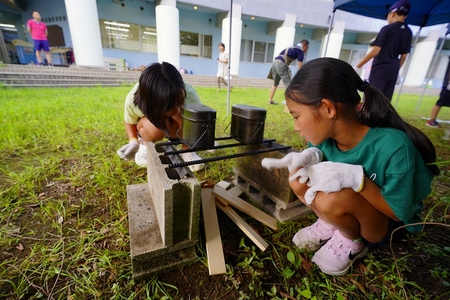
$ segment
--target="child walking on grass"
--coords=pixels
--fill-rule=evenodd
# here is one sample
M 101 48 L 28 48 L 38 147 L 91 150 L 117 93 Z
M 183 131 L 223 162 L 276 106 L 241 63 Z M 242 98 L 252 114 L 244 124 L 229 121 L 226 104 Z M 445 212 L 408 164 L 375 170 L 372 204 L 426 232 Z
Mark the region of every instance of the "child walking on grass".
M 309 144 L 309 148 L 299 153 L 291 153 L 280 159 L 263 158 L 262 165 L 268 169 L 288 167 L 290 172 L 290 185 L 295 194 L 319 217 L 314 224 L 297 232 L 292 240 L 296 246 L 316 252 L 311 260 L 325 273 L 331 275 L 345 275 L 355 260 L 364 256 L 373 244 L 388 241 L 393 230 L 401 225 L 419 222 L 424 199 L 431 191 L 430 184 L 439 171 L 436 165 L 436 153 L 433 144 L 421 131 L 405 122 L 398 114 L 385 96 L 380 91 L 361 79 L 348 63 L 333 58 L 318 58 L 307 63 L 298 72 L 285 92 L 287 106 L 294 120 L 294 128 Z M 414 233 L 421 230 L 421 226 L 406 226 L 407 231 Z M 365 100 L 360 109 L 356 109 L 361 100 L 358 90 L 363 92 Z
M 177 133 L 182 126 L 181 110 L 181 106 L 185 104 L 201 104 L 198 94 L 189 84 L 184 83 L 182 77 L 177 69 L 172 65 L 166 62 L 161 63 L 155 63 L 146 68 L 142 73 L 138 82 L 127 95 L 124 107 L 124 124 L 129 142 L 120 148 L 117 152 L 122 159 L 129 160 L 134 160 L 139 165 L 143 167 L 147 166 L 146 153 L 146 146 L 138 141 L 138 133 L 143 142 L 156 142 L 165 138 L 174 139 L 178 139 Z M 202 159 L 193 152 L 182 153 L 183 160 L 187 161 Z M 193 171 L 198 171 L 204 168 L 204 164 L 190 165 L 189 168 Z

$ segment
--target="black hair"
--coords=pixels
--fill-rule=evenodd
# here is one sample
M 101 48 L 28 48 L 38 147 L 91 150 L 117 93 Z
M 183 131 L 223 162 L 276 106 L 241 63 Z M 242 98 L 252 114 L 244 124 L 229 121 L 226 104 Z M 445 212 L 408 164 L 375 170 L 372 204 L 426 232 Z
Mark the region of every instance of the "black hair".
M 174 66 L 166 62 L 154 63 L 147 67 L 142 73 L 139 79 L 139 86 L 134 96 L 134 103 L 143 113 L 154 126 L 164 131 L 166 130 L 164 119 L 166 112 L 176 107 L 182 106 L 184 104 L 186 96 L 186 91 L 184 86 L 184 82 L 180 73 Z
M 310 61 L 301 68 L 294 77 L 290 85 L 286 88 L 285 97 L 299 103 L 313 107 L 318 107 L 321 103 L 322 99 L 326 98 L 333 102 L 337 108 L 337 113 L 348 120 L 356 120 L 365 125 L 371 127 L 386 127 L 398 129 L 403 131 L 407 134 L 422 157 L 428 169 L 435 175 L 439 175 L 439 169 L 436 163 L 436 151 L 434 146 L 427 136 L 418 129 L 403 120 L 392 105 L 387 97 L 379 90 L 360 78 L 351 65 L 341 60 L 333 58 L 319 58 Z M 364 91 L 365 100 L 360 110 L 355 109 L 362 99 L 357 90 Z
M 401 10 L 397 10 L 396 13 L 400 16 L 407 16 L 408 14 L 408 12 Z
M 305 39 L 304 39 L 299 42 L 302 44 L 307 43 L 305 44 L 309 45 L 309 41 Z
M 221 42 L 217 45 L 219 46 L 223 46 L 224 50 L 225 48 L 225 44 L 222 42 Z
M 34 12 L 36 12 L 40 14 L 40 12 L 36 10 L 34 10 L 31 12 L 31 16 L 33 16 Z

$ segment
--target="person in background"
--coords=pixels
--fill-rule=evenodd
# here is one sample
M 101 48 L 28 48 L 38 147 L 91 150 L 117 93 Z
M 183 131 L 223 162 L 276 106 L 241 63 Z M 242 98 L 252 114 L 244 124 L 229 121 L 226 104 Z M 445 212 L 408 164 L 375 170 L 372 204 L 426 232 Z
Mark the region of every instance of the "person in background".
M 429 119 L 426 123 L 426 127 L 427 126 L 434 128 L 441 128 L 441 126 L 436 120 L 438 114 L 440 110 L 443 106 L 450 107 L 450 86 L 449 82 L 450 72 L 450 56 L 447 68 L 445 74 L 442 88 L 439 99 L 438 99 L 436 103 L 433 107 L 431 111 L 430 120 Z
M 295 46 L 288 47 L 280 52 L 278 56 L 276 56 L 272 65 L 271 70 L 273 82 L 273 86 L 271 88 L 269 98 L 269 104 L 277 104 L 273 99 L 273 98 L 281 79 L 285 87 L 286 87 L 290 84 L 292 77 L 289 65 L 295 60 L 297 60 L 297 64 L 298 70 L 302 67 L 304 59 L 305 54 L 309 47 L 309 41 L 304 39 L 299 43 Z
M 36 54 L 37 64 L 39 65 L 43 65 L 41 54 L 42 49 L 44 51 L 48 66 L 52 66 L 51 54 L 50 52 L 48 40 L 47 35 L 48 37 L 48 31 L 47 27 L 45 23 L 41 21 L 41 14 L 37 11 L 33 11 L 31 15 L 32 15 L 32 19 L 28 20 L 27 25 L 27 30 L 30 34 L 34 42 L 34 46 Z
M 301 152 L 291 152 L 281 159 L 267 158 L 262 159 L 262 166 L 270 170 L 274 168 L 289 168 L 290 187 L 303 203 L 311 208 L 318 218 L 313 225 L 301 229 L 293 236 L 293 243 L 300 248 L 316 252 L 311 259 L 325 274 L 338 276 L 346 274 L 355 260 L 364 256 L 369 249 L 389 241 L 394 230 L 405 224 L 408 232 L 415 233 L 421 231 L 420 219 L 424 198 L 430 194 L 432 180 L 439 172 L 435 147 L 425 134 L 402 119 L 381 91 L 362 79 L 349 63 L 333 58 L 318 58 L 305 64 L 285 91 L 286 103 L 293 118 L 294 129 L 309 142 L 309 147 Z M 363 92 L 365 99 L 361 110 L 355 109 L 362 99 L 359 92 Z
M 393 4 L 389 10 L 387 17 L 388 24 L 381 29 L 373 43 L 373 47 L 366 55 L 355 67 L 360 68 L 373 58 L 369 80 L 371 85 L 380 89 L 387 98 L 391 100 L 393 95 L 399 72 L 407 57 L 410 52 L 412 37 L 412 32 L 405 22 L 410 9 L 410 2 L 407 0 L 400 0 Z
M 143 167 L 147 167 L 147 149 L 143 142 L 156 142 L 166 138 L 172 140 L 176 140 L 180 137 L 176 134 L 182 126 L 181 106 L 185 104 L 201 104 L 198 94 L 190 85 L 184 82 L 180 73 L 174 66 L 166 62 L 161 63 L 154 63 L 147 67 L 142 73 L 139 80 L 128 94 L 125 101 L 124 110 L 124 125 L 129 142 L 121 147 L 116 153 L 123 159 L 128 160 L 135 160 L 136 164 Z M 194 152 L 187 152 L 181 154 L 184 161 L 198 160 L 202 159 Z M 204 168 L 204 164 L 189 165 L 189 168 L 193 171 L 198 171 Z
M 217 79 L 218 87 L 217 92 L 219 92 L 221 88 L 221 83 L 223 83 L 227 87 L 227 83 L 225 79 L 228 78 L 228 66 L 229 56 L 228 52 L 225 51 L 225 44 L 221 42 L 218 46 L 219 48 L 219 56 L 217 60 L 218 62 L 218 66 Z

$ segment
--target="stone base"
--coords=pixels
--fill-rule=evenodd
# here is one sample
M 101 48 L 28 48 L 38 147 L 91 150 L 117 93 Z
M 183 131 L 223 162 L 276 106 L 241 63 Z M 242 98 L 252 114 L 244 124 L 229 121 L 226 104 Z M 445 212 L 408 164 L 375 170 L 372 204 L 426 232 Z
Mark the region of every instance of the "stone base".
M 149 277 L 157 273 L 174 269 L 180 268 L 188 264 L 194 263 L 197 259 L 195 250 L 196 240 L 189 240 L 181 241 L 168 247 L 164 246 L 149 189 L 148 183 L 132 185 L 127 186 L 128 215 L 129 221 L 130 245 L 133 273 L 133 279 L 140 280 Z
M 298 199 L 288 203 L 277 197 L 277 196 L 267 192 L 265 188 L 262 187 L 257 183 L 253 181 L 242 173 L 235 169 L 236 178 L 233 182 L 236 186 L 240 187 L 250 199 L 269 214 L 281 222 L 298 219 L 310 213 L 312 211 Z

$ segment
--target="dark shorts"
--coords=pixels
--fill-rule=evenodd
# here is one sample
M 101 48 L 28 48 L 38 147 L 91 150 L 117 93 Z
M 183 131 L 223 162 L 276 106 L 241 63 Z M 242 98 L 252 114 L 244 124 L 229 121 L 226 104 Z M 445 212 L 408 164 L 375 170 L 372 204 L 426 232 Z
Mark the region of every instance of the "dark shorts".
M 396 230 L 396 229 L 404 225 L 404 223 L 403 222 L 395 221 L 391 219 L 389 219 L 388 231 L 384 238 L 380 241 L 375 243 L 372 243 L 365 241 L 366 246 L 370 249 L 376 248 L 385 244 L 390 244 L 391 234 L 392 236 L 393 241 L 398 241 L 404 238 L 407 233 L 407 231 L 404 227 L 400 229 Z M 396 231 L 394 232 L 395 229 Z
M 441 107 L 444 106 L 450 107 L 450 91 L 446 89 L 443 89 L 440 94 L 440 98 L 437 100 L 436 105 L 437 106 Z
M 391 100 L 395 89 L 396 81 L 397 80 L 385 80 L 371 79 L 369 76 L 369 81 L 371 85 L 372 86 L 377 88 L 390 100 Z
M 43 50 L 46 52 L 50 51 L 49 50 L 49 45 L 48 40 L 34 40 L 34 47 L 36 51 L 40 51 Z

